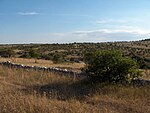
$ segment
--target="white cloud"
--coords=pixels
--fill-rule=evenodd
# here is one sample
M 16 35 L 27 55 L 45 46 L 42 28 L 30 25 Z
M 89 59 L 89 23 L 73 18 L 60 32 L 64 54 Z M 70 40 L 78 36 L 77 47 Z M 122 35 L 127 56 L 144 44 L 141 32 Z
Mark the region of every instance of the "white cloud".
M 123 24 L 134 23 L 138 23 L 145 22 L 143 20 L 139 19 L 130 18 L 126 18 L 114 19 L 109 18 L 107 19 L 101 19 L 94 21 L 90 22 L 96 24 Z
M 119 19 L 100 19 L 102 20 L 95 21 L 92 23 L 101 24 L 114 23 L 127 23 L 129 21 L 125 20 L 122 19 L 123 20 Z
M 150 32 L 149 31 L 141 30 L 143 29 L 128 27 L 131 29 L 129 29 L 126 27 L 118 29 L 102 29 L 94 30 L 82 31 L 78 31 L 63 33 L 46 33 L 24 34 L 16 35 L 8 34 L 4 36 L 0 35 L 1 43 L 3 42 L 16 43 L 63 43 L 80 42 L 99 42 L 116 41 L 125 41 L 138 40 L 146 38 L 150 36 Z M 19 38 L 16 38 L 17 37 Z
M 140 29 L 102 29 L 98 30 L 84 31 L 78 31 L 72 34 L 76 34 L 74 35 L 78 36 L 82 37 L 81 36 L 85 38 L 86 36 L 87 40 L 89 38 L 93 38 L 93 41 L 100 41 L 101 39 L 105 39 L 105 41 L 123 41 L 134 40 L 138 40 L 142 38 L 147 38 L 145 37 L 150 35 L 150 32 Z M 98 39 L 100 40 L 97 40 Z
M 28 16 L 33 15 L 38 15 L 40 14 L 34 11 L 32 12 L 18 12 L 17 14 L 25 16 L 27 16 L 30 15 Z

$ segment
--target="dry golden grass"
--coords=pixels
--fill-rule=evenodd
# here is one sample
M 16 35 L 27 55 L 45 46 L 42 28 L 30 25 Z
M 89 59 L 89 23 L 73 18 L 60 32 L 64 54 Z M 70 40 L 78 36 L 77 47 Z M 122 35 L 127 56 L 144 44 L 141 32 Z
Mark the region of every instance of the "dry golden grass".
M 0 113 L 150 113 L 150 86 L 144 86 L 138 87 L 132 86 L 112 85 L 100 84 L 96 86 L 91 85 L 84 81 L 76 78 L 75 82 L 72 77 L 67 77 L 62 75 L 58 75 L 54 73 L 49 73 L 30 71 L 11 69 L 4 67 L 0 66 Z
M 150 69 L 141 70 L 143 71 L 143 79 L 145 79 L 150 80 Z
M 68 63 L 54 64 L 52 61 L 48 60 L 36 59 L 30 58 L 32 59 L 22 58 L 13 58 L 15 57 L 10 58 L 6 58 L 0 57 L 0 62 L 6 61 L 10 61 L 16 63 L 27 65 L 32 66 L 38 66 L 53 67 L 57 67 L 69 69 L 76 71 L 81 71 L 79 70 L 85 66 L 85 64 L 81 63 Z

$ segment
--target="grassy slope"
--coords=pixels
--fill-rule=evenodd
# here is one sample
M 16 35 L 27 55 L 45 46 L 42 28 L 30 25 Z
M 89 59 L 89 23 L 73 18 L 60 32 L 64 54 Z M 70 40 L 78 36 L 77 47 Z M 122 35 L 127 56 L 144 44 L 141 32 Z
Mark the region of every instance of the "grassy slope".
M 150 113 L 150 87 L 146 86 L 140 87 L 123 86 L 111 85 L 106 85 L 102 84 L 96 87 L 95 87 L 81 83 L 80 80 L 73 81 L 73 78 L 59 75 L 52 73 L 47 74 L 47 73 L 27 71 L 21 70 L 10 69 L 0 66 L 0 113 L 57 113 L 112 113 Z

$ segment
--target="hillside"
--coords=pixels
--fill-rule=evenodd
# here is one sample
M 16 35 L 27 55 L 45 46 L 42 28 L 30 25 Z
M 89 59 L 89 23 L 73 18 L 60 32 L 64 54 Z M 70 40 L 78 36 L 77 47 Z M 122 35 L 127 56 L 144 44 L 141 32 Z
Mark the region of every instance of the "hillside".
M 4 45 L 0 45 L 0 56 L 5 57 L 13 57 L 30 58 L 51 60 L 55 62 L 55 63 L 70 62 L 84 62 L 84 54 L 88 53 L 89 52 L 93 52 L 97 50 L 114 50 L 121 51 L 127 56 L 129 56 L 138 61 L 142 69 L 150 68 L 150 40 L 148 39 L 139 41 L 123 42 L 114 42 L 96 43 L 77 43 L 59 44 L 16 44 Z

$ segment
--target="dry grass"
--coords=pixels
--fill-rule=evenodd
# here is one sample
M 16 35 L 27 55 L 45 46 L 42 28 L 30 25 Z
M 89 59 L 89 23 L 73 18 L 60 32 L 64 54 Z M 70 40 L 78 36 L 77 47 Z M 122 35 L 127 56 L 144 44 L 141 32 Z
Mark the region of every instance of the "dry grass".
M 143 79 L 150 80 L 150 69 L 141 70 L 143 71 Z
M 62 75 L 58 75 L 53 73 L 47 73 L 31 71 L 19 70 L 13 69 L 9 69 L 5 67 L 0 66 L 0 113 L 150 113 L 150 87 L 148 86 L 135 87 L 131 86 L 111 85 L 102 84 L 95 86 L 90 85 L 85 82 L 79 79 L 74 82 L 72 77 L 67 77 Z
M 81 71 L 79 70 L 85 66 L 85 64 L 81 63 L 68 63 L 54 64 L 52 61 L 48 60 L 36 59 L 30 58 L 32 59 L 22 58 L 12 58 L 14 57 L 10 58 L 6 58 L 0 57 L 0 62 L 6 61 L 10 61 L 16 63 L 27 65 L 32 66 L 39 66 L 54 67 L 59 67 L 69 69 L 76 71 Z

